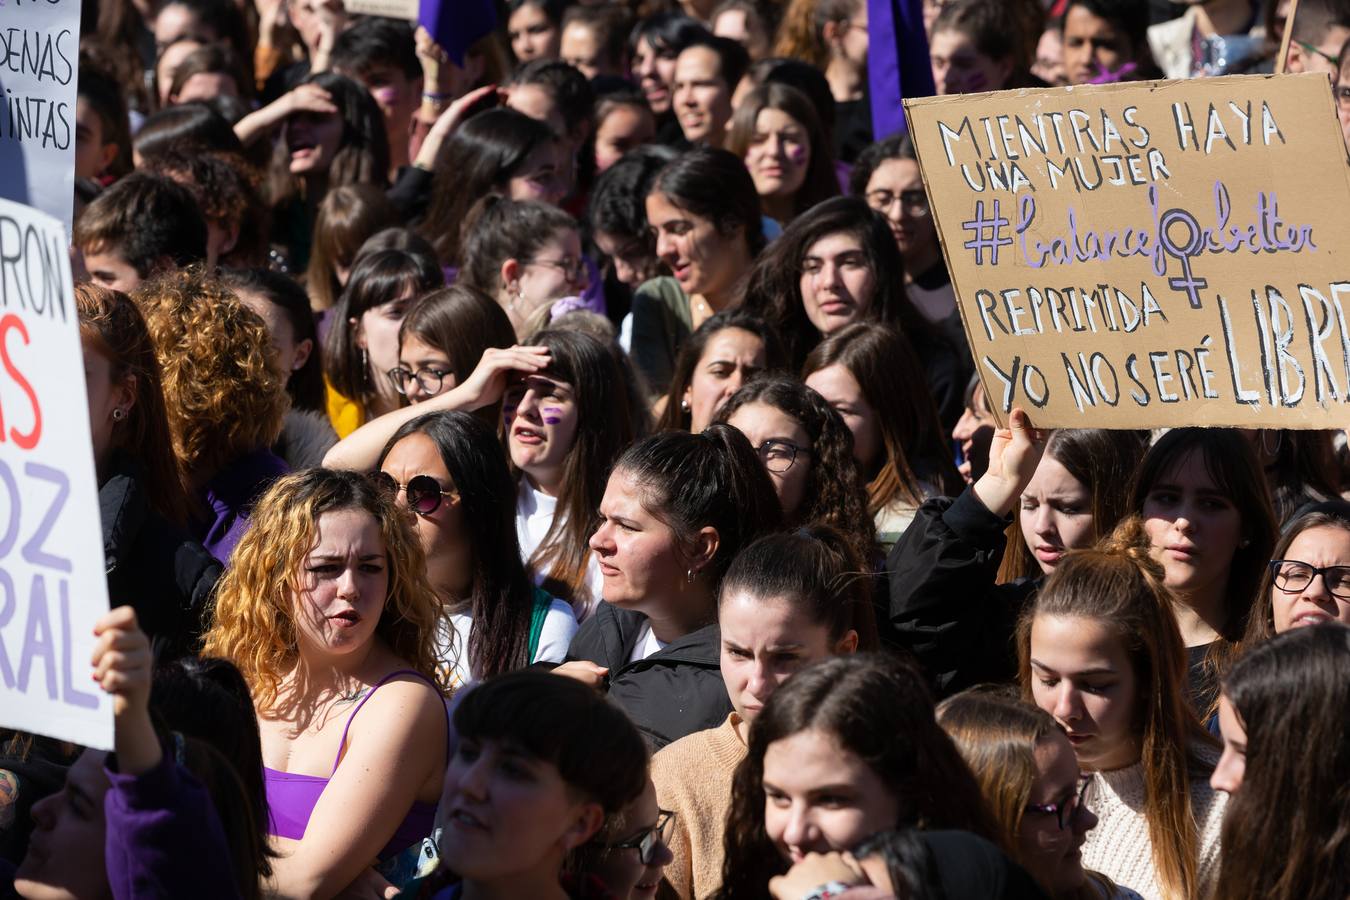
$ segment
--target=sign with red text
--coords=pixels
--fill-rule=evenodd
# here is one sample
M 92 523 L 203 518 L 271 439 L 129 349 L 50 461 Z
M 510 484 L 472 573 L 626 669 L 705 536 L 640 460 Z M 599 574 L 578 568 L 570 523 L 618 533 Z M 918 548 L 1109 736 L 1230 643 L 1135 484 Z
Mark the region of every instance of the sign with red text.
M 1336 429 L 1350 425 L 1350 169 L 1326 76 L 1246 76 L 1015 91 L 905 101 L 912 135 L 977 369 L 1000 422 L 1014 406 L 1025 408 L 1037 426 L 1131 428 L 1193 425 Z
M 101 749 L 113 748 L 112 701 L 90 680 L 94 622 L 108 610 L 104 555 L 79 328 L 65 230 L 57 219 L 16 203 L 0 200 L 0 724 Z
M 72 221 L 76 133 L 75 119 L 81 8 L 81 0 L 0 0 L 0 198 L 29 205 L 57 218 L 69 233 Z

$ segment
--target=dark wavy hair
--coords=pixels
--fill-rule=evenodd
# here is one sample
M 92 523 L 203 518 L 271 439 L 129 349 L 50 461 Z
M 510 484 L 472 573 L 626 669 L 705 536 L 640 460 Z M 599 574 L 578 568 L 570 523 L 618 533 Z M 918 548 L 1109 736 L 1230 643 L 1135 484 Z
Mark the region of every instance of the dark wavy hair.
M 369 309 L 397 299 L 410 292 L 415 297 L 444 284 L 444 273 L 434 257 L 413 251 L 381 250 L 357 256 L 345 289 L 330 315 L 331 324 L 324 345 L 326 374 L 333 388 L 344 397 L 363 404 L 374 395 L 374 378 L 363 361 L 352 320 L 358 320 Z
M 614 472 L 627 472 L 640 487 L 642 508 L 669 527 L 682 547 L 692 546 L 700 529 L 711 526 L 720 535 L 716 553 L 704 569 L 714 596 L 735 555 L 754 539 L 781 526 L 782 514 L 772 483 L 747 439 L 737 429 L 717 422 L 700 434 L 675 431 L 653 434 L 629 447 L 614 465 Z
M 1224 680 L 1223 690 L 1241 721 L 1246 734 L 1246 763 L 1241 790 L 1231 797 L 1224 818 L 1221 837 L 1223 853 L 1214 897 L 1220 900 L 1259 897 L 1281 900 L 1350 896 L 1350 731 L 1345 728 L 1345 713 L 1350 706 L 1350 629 L 1338 622 L 1299 628 L 1275 637 L 1240 658 Z
M 443 264 L 458 265 L 464 261 L 461 256 L 462 244 L 467 235 L 461 232 L 470 208 L 484 196 L 504 189 L 508 181 L 537 149 L 559 140 L 548 125 L 514 110 L 499 108 L 485 111 L 468 119 L 454 134 L 442 152 L 428 210 L 420 231 L 433 244 Z
M 834 164 L 834 150 L 810 99 L 800 90 L 784 83 L 766 82 L 748 93 L 736 109 L 725 147 L 744 160 L 756 132 L 759 113 L 766 109 L 779 110 L 800 123 L 808 138 L 810 157 L 804 181 L 793 197 L 793 214 L 797 215 L 840 192 Z
M 793 522 L 808 525 L 832 525 L 848 534 L 861 558 L 870 560 L 875 551 L 875 523 L 869 512 L 866 490 L 853 455 L 852 433 L 838 412 L 817 392 L 791 377 L 770 375 L 752 380 L 733 395 L 718 414 L 716 421 L 726 423 L 738 409 L 759 402 L 779 410 L 800 424 L 810 439 L 810 472 L 805 487 L 802 507 L 791 516 Z
M 551 361 L 543 373 L 571 385 L 576 402 L 578 418 L 574 443 L 568 453 L 554 520 L 529 561 L 531 568 L 545 576 L 544 586 L 553 594 L 573 603 L 585 594 L 587 565 L 591 553 L 589 541 L 611 467 L 637 434 L 643 411 L 633 408 L 621 362 L 621 350 L 590 335 L 574 330 L 548 329 L 533 335 L 527 343 L 547 347 Z
M 838 197 L 827 200 L 795 218 L 757 261 L 749 277 L 743 305 L 777 324 L 789 350 L 789 359 L 794 371 L 800 370 L 808 353 L 823 337 L 806 316 L 800 286 L 803 261 L 811 246 L 830 235 L 845 233 L 857 238 L 875 283 L 865 317 L 894 327 L 916 347 L 947 344 L 945 337 L 915 308 L 903 284 L 904 263 L 893 235 L 883 216 L 856 197 Z
M 460 515 L 466 526 L 461 531 L 470 545 L 471 578 L 468 598 L 440 598 L 449 605 L 465 600 L 472 617 L 467 659 L 474 678 L 485 678 L 530 665 L 528 645 L 535 589 L 521 558 L 515 523 L 515 485 L 495 431 L 473 414 L 458 411 L 427 414 L 407 422 L 394 433 L 381 451 L 377 469 L 400 441 L 418 433 L 432 440 L 460 498 Z
M 789 604 L 814 624 L 825 627 L 831 640 L 837 642 L 851 630 L 858 634 L 858 652 L 870 652 L 880 649 L 875 613 L 872 603 L 872 578 L 864 560 L 844 532 L 827 525 L 801 527 L 791 532 L 769 534 L 756 540 L 735 557 L 721 584 L 719 604 L 736 592 Z
M 786 360 L 782 345 L 775 329 L 762 318 L 736 307 L 713 315 L 702 323 L 681 346 L 676 362 L 664 409 L 656 425 L 657 430 L 691 430 L 691 412 L 682 408 L 683 395 L 690 385 L 697 367 L 709 342 L 719 333 L 728 329 L 739 329 L 756 336 L 763 342 L 765 350 L 765 371 L 771 373 L 778 372 L 784 367 Z
M 810 729 L 824 732 L 871 769 L 899 801 L 900 815 L 894 827 L 912 826 L 927 829 L 959 828 L 993 840 L 996 833 L 978 784 L 951 739 L 936 723 L 933 701 L 919 668 L 907 660 L 883 654 L 858 654 L 821 660 L 793 675 L 770 698 L 750 729 L 747 755 L 736 769 L 724 839 L 723 885 L 715 896 L 720 900 L 767 899 L 769 878 L 785 873 L 789 865 L 765 833 L 764 758 L 770 745 Z

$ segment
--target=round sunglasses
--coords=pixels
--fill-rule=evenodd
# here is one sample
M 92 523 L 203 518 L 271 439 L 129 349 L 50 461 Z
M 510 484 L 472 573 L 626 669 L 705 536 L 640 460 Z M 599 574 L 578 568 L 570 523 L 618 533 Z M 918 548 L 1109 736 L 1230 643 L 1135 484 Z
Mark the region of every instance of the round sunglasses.
M 400 491 L 405 492 L 408 507 L 419 515 L 428 516 L 434 513 L 441 505 L 443 497 L 455 496 L 455 492 L 442 490 L 440 485 L 432 476 L 423 474 L 412 477 L 408 483 L 402 484 L 386 472 L 375 472 L 372 477 L 379 490 L 391 498 L 396 499 Z

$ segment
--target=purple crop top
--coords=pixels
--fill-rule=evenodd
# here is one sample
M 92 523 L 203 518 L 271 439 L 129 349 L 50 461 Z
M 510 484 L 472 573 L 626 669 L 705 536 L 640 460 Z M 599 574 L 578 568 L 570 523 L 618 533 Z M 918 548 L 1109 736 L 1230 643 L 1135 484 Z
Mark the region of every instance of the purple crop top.
M 295 840 L 302 839 L 317 802 L 332 776 L 324 777 L 287 773 L 264 767 L 266 797 L 269 809 L 269 835 Z M 416 801 L 385 848 L 379 853 L 379 860 L 384 861 L 431 834 L 437 804 Z M 399 675 L 411 675 L 431 684 L 430 680 L 420 673 L 410 670 L 400 670 L 387 675 L 373 686 L 360 700 L 347 718 L 332 771 L 336 772 L 352 720 L 362 707 L 381 686 Z M 447 765 L 449 761 L 449 713 L 447 708 Z

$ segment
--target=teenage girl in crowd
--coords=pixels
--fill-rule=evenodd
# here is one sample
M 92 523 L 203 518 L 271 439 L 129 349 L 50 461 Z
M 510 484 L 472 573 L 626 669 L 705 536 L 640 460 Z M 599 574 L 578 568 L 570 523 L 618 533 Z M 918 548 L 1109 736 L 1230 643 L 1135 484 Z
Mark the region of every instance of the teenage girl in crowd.
M 362 424 L 402 406 L 402 398 L 387 373 L 398 366 L 398 334 L 403 317 L 420 296 L 443 285 L 443 274 L 435 259 L 423 252 L 388 249 L 359 254 L 347 284 L 330 317 L 324 350 L 324 362 L 328 385 L 327 403 L 330 419 L 339 437 L 345 437 Z
M 808 96 L 786 84 L 768 82 L 754 89 L 739 102 L 727 140 L 727 149 L 743 159 L 758 192 L 764 214 L 784 226 L 801 213 L 840 192 L 834 169 L 833 151 Z
M 1219 716 L 1225 751 L 1210 781 L 1214 788 L 1231 794 L 1223 828 L 1224 853 L 1215 898 L 1269 897 L 1287 900 L 1310 897 L 1350 896 L 1350 738 L 1344 727 L 1344 711 L 1350 704 L 1350 630 L 1337 622 L 1314 628 L 1298 628 L 1261 644 L 1239 659 L 1223 682 Z
M 1350 626 L 1350 502 L 1336 500 L 1315 506 L 1309 512 L 1292 522 L 1282 534 L 1260 584 L 1242 641 L 1244 647 L 1250 648 L 1274 636 L 1296 628 L 1336 621 Z
M 933 705 L 919 672 L 897 658 L 869 654 L 836 657 L 815 663 L 789 679 L 766 703 L 750 731 L 746 757 L 736 769 L 726 830 L 722 885 L 715 896 L 724 900 L 768 897 L 768 881 L 811 854 L 847 850 L 879 831 L 903 827 L 962 829 L 993 838 L 996 834 L 978 784 L 950 739 L 935 723 Z
M 1001 850 L 1030 873 L 1051 900 L 1138 900 L 1138 893 L 1114 885 L 1106 876 L 1084 870 L 1080 853 L 1087 834 L 1097 825 L 1097 818 L 1084 802 L 1088 791 L 1071 743 L 1052 715 L 1007 693 L 969 689 L 938 705 L 938 721 L 957 745 L 980 784 L 995 820 Z
M 543 900 L 604 896 L 591 881 L 595 873 L 563 872 L 568 856 L 601 837 L 606 822 L 639 801 L 648 782 L 646 749 L 629 719 L 594 691 L 571 680 L 528 670 L 491 679 L 466 694 L 453 713 L 457 744 L 445 777 L 439 808 L 441 826 L 438 846 L 444 877 L 458 882 L 434 894 L 435 900 L 478 900 L 495 897 L 539 898 Z M 612 854 L 631 854 L 629 846 L 610 846 Z M 599 885 L 604 891 L 621 885 Z
M 664 167 L 655 179 L 645 201 L 648 225 L 656 237 L 656 254 L 674 276 L 657 278 L 643 284 L 633 297 L 631 354 L 654 394 L 658 396 L 667 390 L 679 350 L 692 331 L 713 315 L 738 304 L 744 279 L 765 243 L 759 196 L 742 160 L 727 151 L 703 147 L 686 152 Z
M 734 710 L 722 725 L 684 737 L 666 747 L 653 757 L 652 775 L 661 807 L 674 812 L 670 845 L 674 858 L 666 869 L 666 879 L 681 898 L 706 897 L 715 892 L 722 879 L 724 825 L 728 816 L 733 773 L 745 754 L 749 731 L 768 698 L 793 674 L 814 661 L 833 655 L 878 649 L 867 578 L 858 576 L 863 565 L 849 541 L 830 527 L 816 527 L 762 537 L 737 556 L 721 585 L 718 613 L 722 678 Z
M 680 350 L 669 390 L 664 399 L 657 426 L 658 430 L 678 429 L 698 433 L 714 420 L 731 396 L 760 372 L 780 370 L 786 361 L 775 330 L 760 318 L 737 308 L 715 315 L 697 328 Z
M 482 292 L 458 284 L 423 296 L 404 317 L 399 330 L 399 366 L 389 374 L 399 392 L 414 406 L 466 381 L 488 348 L 510 348 L 516 341 L 510 320 L 500 305 Z M 489 424 L 495 424 L 498 411 L 495 406 L 482 409 Z
M 379 461 L 376 482 L 413 516 L 426 558 L 427 577 L 444 607 L 438 653 L 441 665 L 452 672 L 448 682 L 456 686 L 536 662 L 561 662 L 577 626 L 570 607 L 535 587 L 522 561 L 516 534 L 514 510 L 509 500 L 514 485 L 494 430 L 467 412 L 432 413 L 405 424 L 392 436 Z
M 969 376 L 969 363 L 911 303 L 897 274 L 905 270 L 894 240 L 882 217 L 857 199 L 840 197 L 822 203 L 795 219 L 757 262 L 746 287 L 745 306 L 777 324 L 788 347 L 790 365 L 799 371 L 810 351 L 823 339 L 856 322 L 875 321 L 893 327 L 906 337 L 919 356 L 927 384 L 946 429 L 960 416 L 961 393 Z
M 916 655 L 943 696 L 982 682 L 1008 682 L 1015 671 L 1012 637 L 1020 610 L 1068 550 L 1089 546 L 1112 529 L 1126 511 L 1129 481 L 1143 454 L 1142 443 L 1129 431 L 1059 430 L 1047 441 L 1031 428 L 1025 412 L 1015 408 L 1008 429 L 998 430 L 992 443 L 988 471 L 956 499 L 936 498 L 925 503 L 886 560 L 890 583 L 890 618 L 904 646 Z M 1000 583 L 999 565 L 1007 557 L 1019 559 L 1018 578 Z M 1004 534 L 1011 521 L 1016 528 L 1013 541 Z
M 831 525 L 848 535 L 861 559 L 869 563 L 875 554 L 875 533 L 866 508 L 866 496 L 853 455 L 853 439 L 840 415 L 816 392 L 796 381 L 778 375 L 753 380 L 728 400 L 717 419 L 744 433 L 772 480 L 787 524 Z
M 314 469 L 282 478 L 263 497 L 254 512 L 254 526 L 240 543 L 217 593 L 213 623 L 202 652 L 231 660 L 240 669 L 252 692 L 262 739 L 271 833 L 277 853 L 271 890 L 283 895 L 334 895 L 357 883 L 371 887 L 405 881 L 423 838 L 429 836 L 448 757 L 448 716 L 436 667 L 436 644 L 441 605 L 427 580 L 425 558 L 407 513 L 363 475 Z M 383 875 L 369 870 L 378 859 Z
M 1030 603 L 1018 626 L 1019 668 L 1024 696 L 1052 715 L 1069 736 L 1081 769 L 1091 773 L 1086 802 L 1099 821 L 1083 845 L 1083 864 L 1151 900 L 1179 900 L 1208 894 L 1217 876 L 1224 797 L 1211 789 L 1209 779 L 1219 752 L 1187 701 L 1185 650 L 1173 610 L 1175 599 L 1163 583 L 1163 568 L 1152 559 L 1144 524 L 1132 517 L 1096 549 L 1068 553 Z
M 626 711 L 657 749 L 690 733 L 719 725 L 732 709 L 720 675 L 716 601 L 720 582 L 736 554 L 755 538 L 778 527 L 782 515 L 769 479 L 744 435 L 727 425 L 714 425 L 698 435 L 671 431 L 642 439 L 625 451 L 615 464 L 599 507 L 600 525 L 589 541 L 603 576 L 603 601 L 580 629 L 569 651 L 568 671 L 594 683 L 604 683 L 611 699 Z
M 929 392 L 914 389 L 923 379 L 921 365 L 909 342 L 891 328 L 877 323 L 857 323 L 844 327 L 820 343 L 807 358 L 803 369 L 805 384 L 822 395 L 838 411 L 853 434 L 853 452 L 868 492 L 868 512 L 872 515 L 883 550 L 888 551 L 913 518 L 918 506 L 931 496 L 955 494 L 961 484 Z

